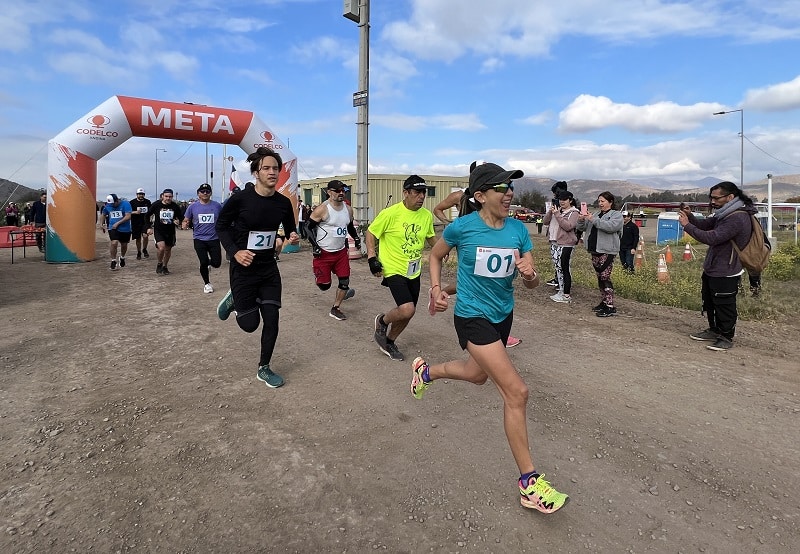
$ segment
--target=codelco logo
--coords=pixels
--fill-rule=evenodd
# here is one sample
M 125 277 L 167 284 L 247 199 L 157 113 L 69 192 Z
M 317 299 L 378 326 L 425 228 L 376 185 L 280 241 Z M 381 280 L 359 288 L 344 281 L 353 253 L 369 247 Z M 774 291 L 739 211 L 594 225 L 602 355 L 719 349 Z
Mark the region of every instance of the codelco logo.
M 274 150 L 278 150 L 283 149 L 282 145 L 273 143 L 274 139 L 274 135 L 268 131 L 264 131 L 259 135 L 264 141 L 264 143 L 259 143 L 253 144 L 254 148 L 265 147 L 270 148 Z
M 79 128 L 76 130 L 76 134 L 89 135 L 93 138 L 112 137 L 117 137 L 119 132 L 113 131 L 106 131 L 103 129 L 111 123 L 111 118 L 101 114 L 97 114 L 89 117 L 86 121 L 90 124 L 92 128 Z

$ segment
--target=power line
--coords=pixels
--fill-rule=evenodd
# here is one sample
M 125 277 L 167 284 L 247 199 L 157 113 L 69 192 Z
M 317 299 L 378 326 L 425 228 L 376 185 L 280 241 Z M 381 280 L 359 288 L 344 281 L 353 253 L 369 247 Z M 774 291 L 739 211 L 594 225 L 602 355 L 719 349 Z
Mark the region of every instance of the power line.
M 791 167 L 800 168 L 800 165 L 794 164 L 780 159 L 761 148 L 746 136 L 744 136 L 745 140 L 746 140 L 757 149 L 769 157 L 779 162 Z

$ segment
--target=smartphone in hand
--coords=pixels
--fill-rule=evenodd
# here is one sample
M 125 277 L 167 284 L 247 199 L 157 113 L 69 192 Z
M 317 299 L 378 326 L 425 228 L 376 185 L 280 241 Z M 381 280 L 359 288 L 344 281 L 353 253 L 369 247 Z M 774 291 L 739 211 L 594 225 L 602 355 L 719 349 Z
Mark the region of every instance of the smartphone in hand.
M 588 215 L 588 211 L 586 202 L 581 202 L 580 207 L 580 214 L 586 216 L 584 215 Z

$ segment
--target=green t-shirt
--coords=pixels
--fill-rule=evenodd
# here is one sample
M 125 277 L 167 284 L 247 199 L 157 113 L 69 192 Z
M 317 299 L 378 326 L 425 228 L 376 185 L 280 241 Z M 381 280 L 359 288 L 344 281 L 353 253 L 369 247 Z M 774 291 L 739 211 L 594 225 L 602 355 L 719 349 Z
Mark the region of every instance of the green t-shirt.
M 435 236 L 432 213 L 424 207 L 415 211 L 407 209 L 403 203 L 399 202 L 381 211 L 370 225 L 368 230 L 380 241 L 378 257 L 383 267 L 383 276 L 401 275 L 411 279 L 418 277 L 421 271 L 421 255 L 427 238 Z

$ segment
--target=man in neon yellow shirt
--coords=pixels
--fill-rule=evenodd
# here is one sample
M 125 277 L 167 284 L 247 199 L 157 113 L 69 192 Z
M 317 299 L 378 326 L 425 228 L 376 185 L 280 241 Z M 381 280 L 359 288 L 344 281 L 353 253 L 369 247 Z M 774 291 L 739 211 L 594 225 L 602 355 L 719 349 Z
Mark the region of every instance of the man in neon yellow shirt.
M 374 339 L 382 352 L 394 360 L 401 361 L 405 359 L 395 344 L 397 338 L 407 326 L 415 313 L 420 290 L 421 257 L 426 241 L 431 248 L 435 243 L 432 212 L 422 207 L 427 193 L 427 183 L 418 175 L 411 175 L 405 181 L 403 187 L 403 201 L 380 211 L 365 233 L 368 261 L 372 274 L 383 279 L 381 284 L 389 288 L 397 306 L 384 314 L 378 314 L 375 319 Z M 376 251 L 376 241 L 380 241 L 380 248 Z

